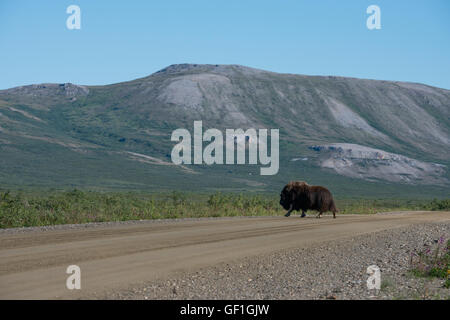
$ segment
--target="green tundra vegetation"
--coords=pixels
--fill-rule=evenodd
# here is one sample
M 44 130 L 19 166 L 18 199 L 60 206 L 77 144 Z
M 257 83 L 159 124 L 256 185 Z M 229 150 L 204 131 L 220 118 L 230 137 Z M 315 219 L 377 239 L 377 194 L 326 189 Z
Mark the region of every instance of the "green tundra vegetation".
M 147 77 L 126 82 L 103 86 L 80 86 L 73 84 L 47 84 L 24 86 L 0 91 L 0 189 L 34 188 L 39 189 L 59 188 L 67 190 L 76 188 L 85 190 L 166 192 L 170 190 L 212 192 L 277 192 L 290 180 L 303 180 L 311 184 L 327 186 L 335 195 L 350 197 L 405 198 L 442 198 L 448 196 L 450 183 L 450 160 L 448 156 L 450 124 L 449 107 L 450 91 L 419 84 L 334 77 L 281 74 L 234 65 L 173 65 Z M 228 128 L 280 129 L 280 170 L 276 176 L 260 176 L 260 165 L 192 165 L 185 168 L 172 166 L 171 151 L 176 143 L 170 140 L 174 129 L 184 128 L 193 133 L 193 122 L 202 119 L 204 129 L 215 128 L 223 132 Z M 445 172 L 439 177 L 447 183 L 436 184 L 428 178 L 414 179 L 406 186 L 375 179 L 354 179 L 320 165 L 322 154 L 309 147 L 330 143 L 349 143 L 375 148 L 421 161 L 440 164 Z M 377 165 L 367 160 L 365 171 L 395 167 L 396 163 L 388 161 Z
M 160 193 L 84 191 L 75 189 L 71 191 L 55 191 L 46 193 L 15 191 L 6 191 L 0 192 L 0 228 L 24 227 L 95 222 L 138 220 L 153 219 L 212 217 L 243 216 L 272 216 L 281 215 L 285 213 L 279 204 L 279 196 L 272 194 L 233 193 L 189 193 L 176 191 Z M 421 200 L 417 199 L 368 199 L 336 198 L 337 205 L 340 210 L 340 214 L 372 214 L 378 212 L 404 210 L 450 210 L 450 199 Z

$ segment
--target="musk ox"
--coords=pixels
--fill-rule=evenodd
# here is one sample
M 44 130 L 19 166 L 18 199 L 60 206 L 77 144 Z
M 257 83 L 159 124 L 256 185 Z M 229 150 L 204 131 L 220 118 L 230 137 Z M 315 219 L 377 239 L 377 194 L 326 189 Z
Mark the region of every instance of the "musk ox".
M 305 217 L 307 210 L 317 210 L 318 212 L 317 218 L 320 218 L 323 212 L 331 211 L 333 214 L 333 218 L 336 218 L 336 213 L 338 210 L 335 205 L 331 192 L 323 186 L 311 186 L 302 181 L 292 181 L 285 186 L 282 191 L 280 197 L 280 203 L 282 207 L 288 211 L 285 216 L 288 218 L 293 210 L 302 210 L 302 217 Z

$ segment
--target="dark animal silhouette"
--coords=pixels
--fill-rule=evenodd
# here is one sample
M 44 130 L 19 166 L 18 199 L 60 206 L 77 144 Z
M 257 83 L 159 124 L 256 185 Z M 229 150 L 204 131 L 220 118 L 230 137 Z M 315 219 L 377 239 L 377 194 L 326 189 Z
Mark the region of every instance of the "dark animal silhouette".
M 302 181 L 292 181 L 285 186 L 282 191 L 280 197 L 280 203 L 282 207 L 288 211 L 285 216 L 288 218 L 293 210 L 297 211 L 302 210 L 302 217 L 305 217 L 307 210 L 317 210 L 318 212 L 317 218 L 320 218 L 323 212 L 331 211 L 333 214 L 333 218 L 336 218 L 336 213 L 338 210 L 335 205 L 331 192 L 327 188 L 320 186 L 311 186 Z

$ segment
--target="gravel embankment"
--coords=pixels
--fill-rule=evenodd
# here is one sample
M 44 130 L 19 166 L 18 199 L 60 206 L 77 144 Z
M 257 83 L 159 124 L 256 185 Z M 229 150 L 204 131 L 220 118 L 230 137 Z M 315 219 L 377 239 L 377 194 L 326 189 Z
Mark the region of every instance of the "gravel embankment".
M 450 290 L 443 287 L 443 280 L 435 279 L 431 280 L 414 277 L 408 273 L 410 256 L 410 252 L 428 247 L 434 248 L 439 238 L 443 235 L 447 240 L 450 236 L 450 223 L 419 225 L 369 234 L 335 242 L 322 243 L 320 246 L 286 250 L 272 254 L 202 269 L 188 274 L 180 274 L 168 279 L 147 283 L 125 291 L 111 292 L 104 296 L 99 296 L 95 298 L 120 299 L 332 299 L 450 299 Z M 367 276 L 366 271 L 367 267 L 374 264 L 381 269 L 382 288 L 379 292 L 369 291 L 366 284 Z
M 0 228 L 0 235 L 24 234 L 27 233 L 38 233 L 50 231 L 80 230 L 114 227 L 117 227 L 129 225 L 160 224 L 169 224 L 182 221 L 195 221 L 218 220 L 230 220 L 254 218 L 272 217 L 274 216 L 258 216 L 234 216 L 212 217 L 203 217 L 181 218 L 157 219 L 135 220 L 116 221 L 94 222 L 75 224 L 65 224 L 42 226 L 7 228 Z M 291 215 L 293 217 L 299 215 Z M 352 214 L 347 214 L 348 216 Z

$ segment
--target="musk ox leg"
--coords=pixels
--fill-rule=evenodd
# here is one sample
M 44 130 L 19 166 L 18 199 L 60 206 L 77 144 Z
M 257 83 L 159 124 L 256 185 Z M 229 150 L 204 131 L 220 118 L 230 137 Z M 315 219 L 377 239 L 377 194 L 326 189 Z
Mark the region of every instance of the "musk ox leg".
M 285 215 L 285 217 L 289 217 L 291 213 L 293 210 L 293 205 L 291 205 L 288 211 Z
M 336 218 L 336 212 L 340 211 L 336 208 L 334 201 L 331 203 L 331 207 L 330 210 L 331 210 L 333 214 L 333 218 Z
M 321 218 L 322 212 L 319 212 L 317 216 L 315 217 L 317 218 Z
M 304 210 L 302 210 L 301 218 L 304 218 L 306 215 Z

